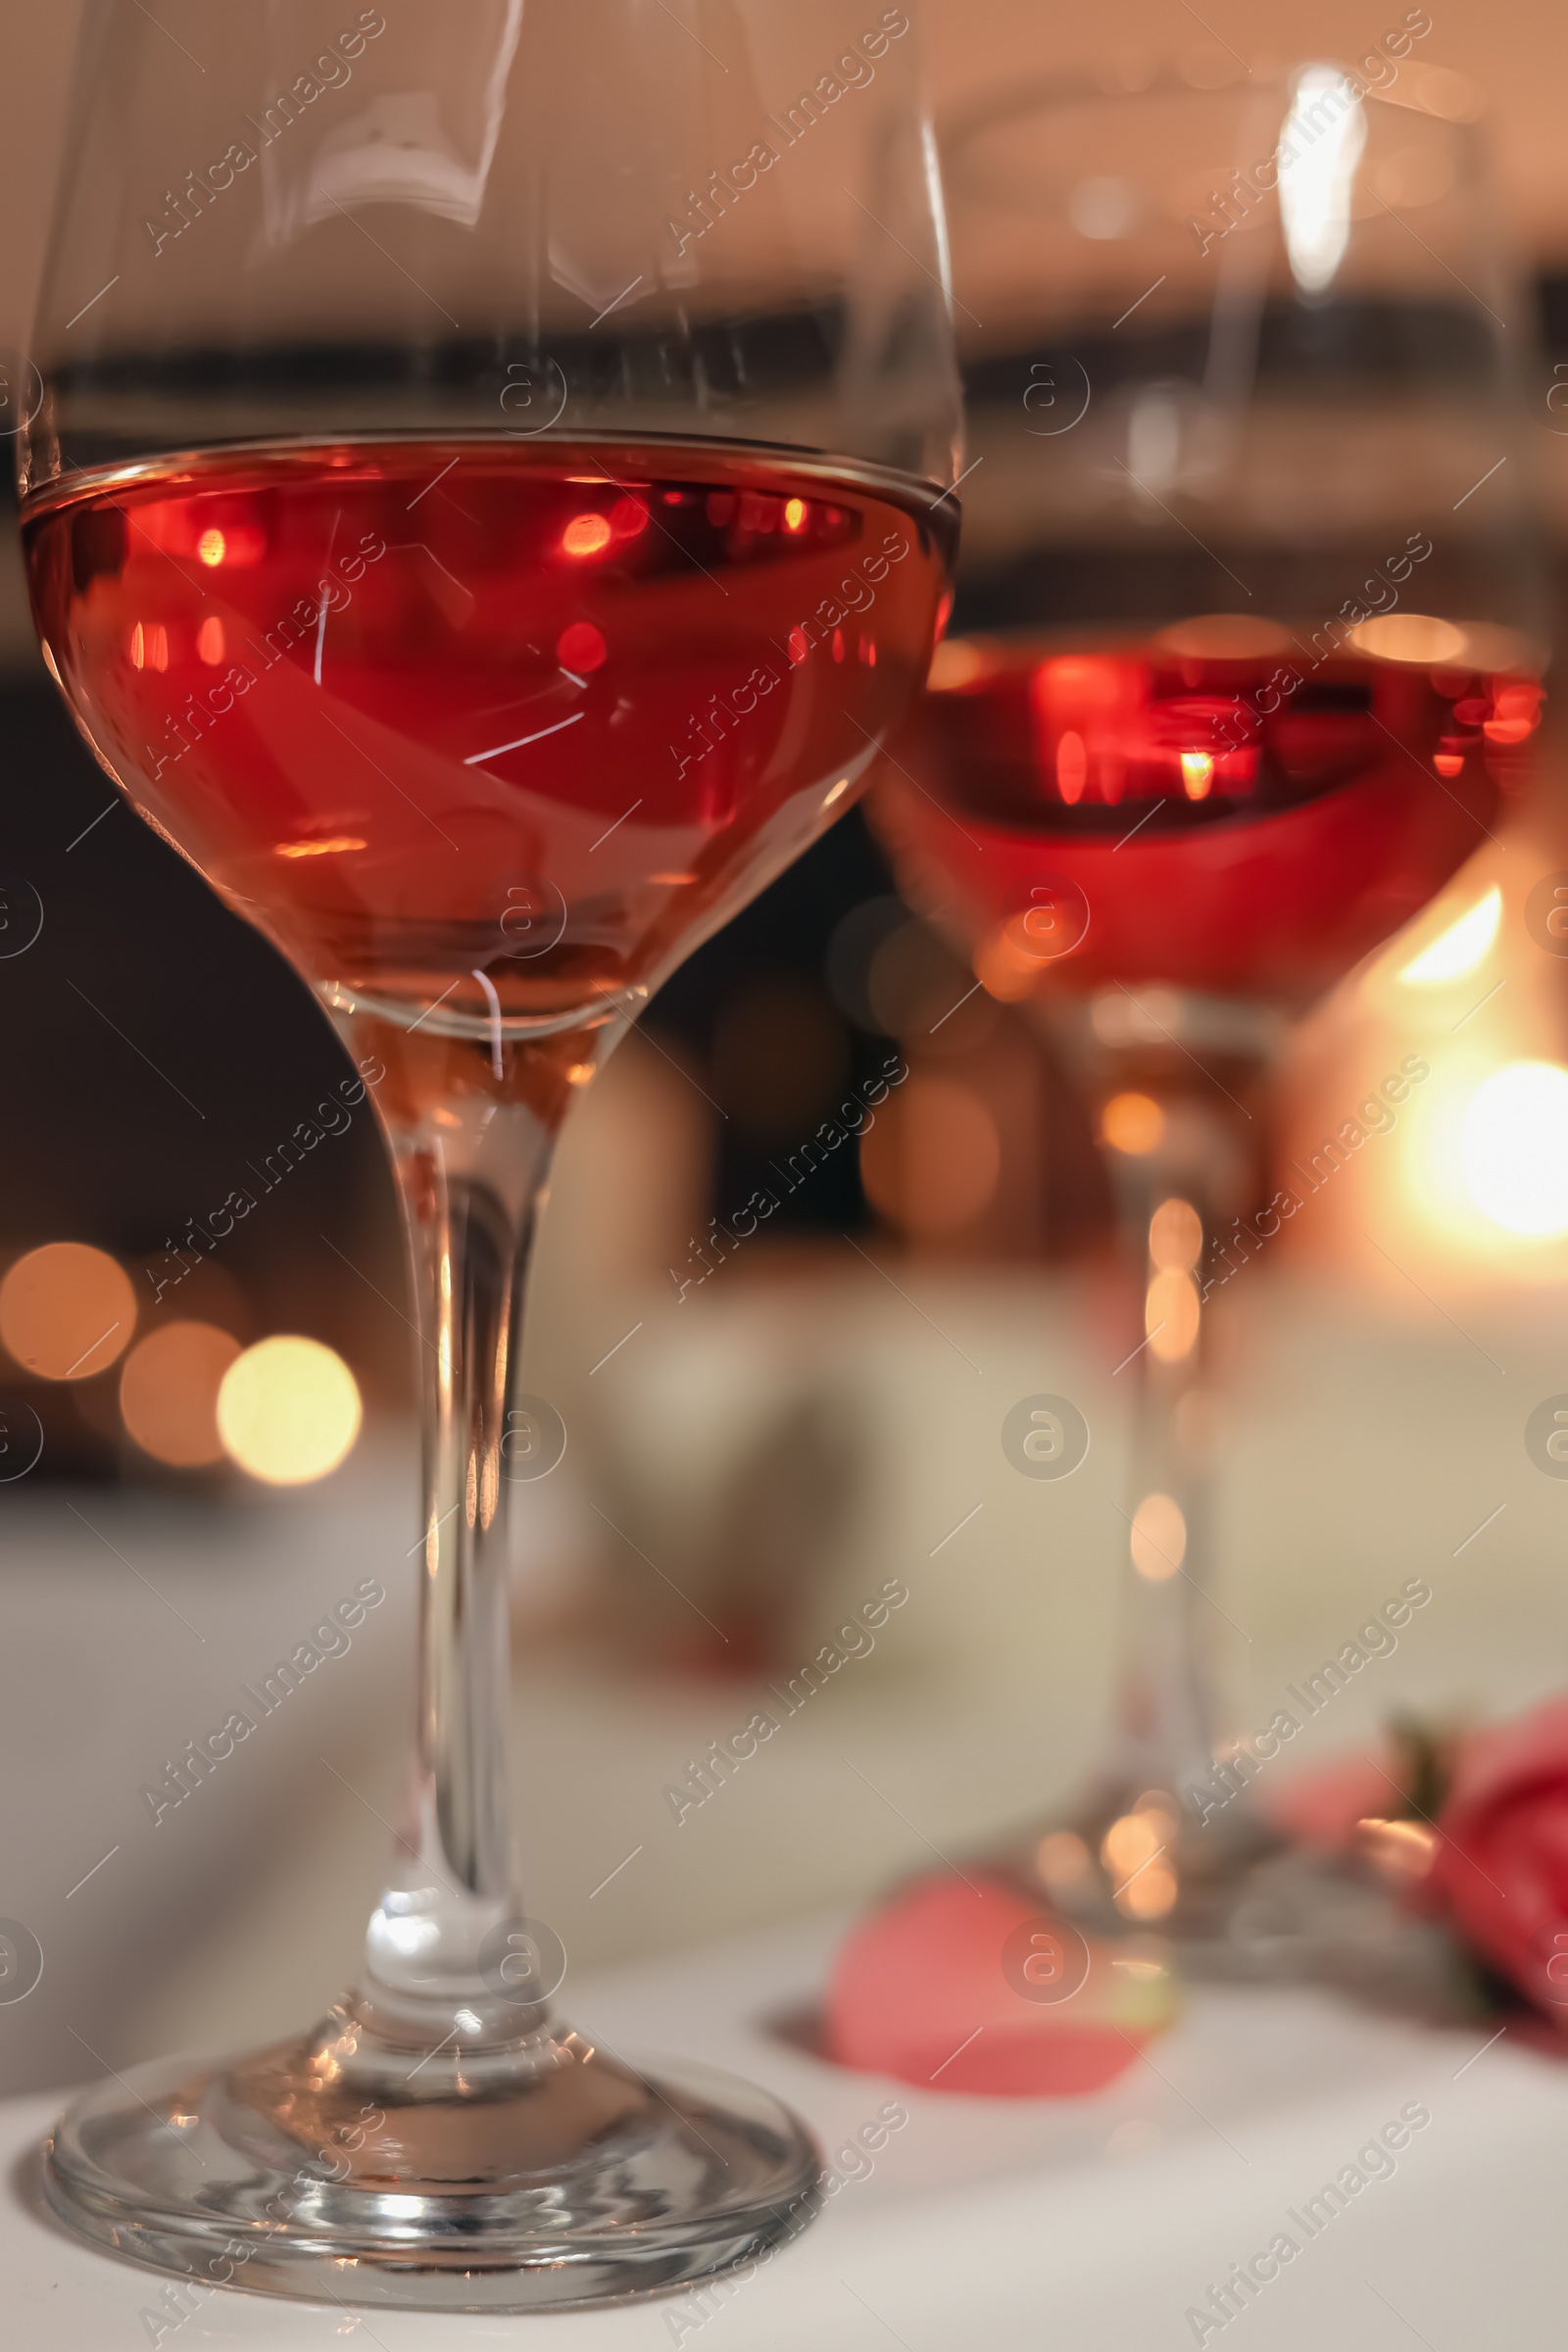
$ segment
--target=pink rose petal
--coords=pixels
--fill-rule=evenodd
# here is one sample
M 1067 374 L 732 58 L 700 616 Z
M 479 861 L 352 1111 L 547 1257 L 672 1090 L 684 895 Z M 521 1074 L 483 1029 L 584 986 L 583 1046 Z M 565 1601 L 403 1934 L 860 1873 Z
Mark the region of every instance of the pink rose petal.
M 1121 1976 L 1112 1953 L 1088 1947 L 1072 1928 L 1060 1929 L 1061 1985 L 1079 1982 L 1060 1999 L 1029 1997 L 1019 1964 L 1037 1931 L 1051 1937 L 1055 1925 L 1020 1891 L 998 1880 L 943 1872 L 909 1882 L 851 1931 L 836 1959 L 827 1999 L 828 2048 L 841 2064 L 937 2090 L 1008 2097 L 1079 2095 L 1102 2088 L 1124 2071 L 1169 2015 L 1168 1984 L 1151 1996 L 1147 1971 L 1141 1982 Z

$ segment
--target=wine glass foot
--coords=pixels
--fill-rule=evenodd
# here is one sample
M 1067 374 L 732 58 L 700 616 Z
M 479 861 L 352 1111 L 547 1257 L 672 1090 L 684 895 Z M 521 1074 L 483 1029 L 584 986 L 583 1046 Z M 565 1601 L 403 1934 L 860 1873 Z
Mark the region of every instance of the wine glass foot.
M 376 2046 L 348 2003 L 309 2036 L 228 2062 L 158 2061 L 90 2090 L 63 2117 L 46 2148 L 45 2182 L 51 2207 L 71 2227 L 118 2253 L 179 2277 L 197 2294 L 226 2285 L 329 2304 L 501 2313 L 570 2309 L 664 2291 L 756 2263 L 807 2228 L 819 2206 L 820 2155 L 801 2123 L 769 2094 L 726 2075 L 677 2060 L 647 2074 L 560 2026 L 481 2052 L 436 2053 L 410 2071 L 408 2051 Z
M 1163 1945 L 1182 1978 L 1195 1983 L 1321 1984 L 1367 2003 L 1443 2023 L 1472 2014 L 1473 1994 L 1462 1961 L 1441 1927 L 1409 1910 L 1396 1886 L 1352 1854 L 1335 1855 L 1298 1845 L 1239 1801 L 1228 1818 L 1200 1822 L 1159 1790 L 1107 1788 L 1058 1819 L 1042 1823 L 1006 1856 L 1009 1872 L 1032 1895 L 1100 1942 Z

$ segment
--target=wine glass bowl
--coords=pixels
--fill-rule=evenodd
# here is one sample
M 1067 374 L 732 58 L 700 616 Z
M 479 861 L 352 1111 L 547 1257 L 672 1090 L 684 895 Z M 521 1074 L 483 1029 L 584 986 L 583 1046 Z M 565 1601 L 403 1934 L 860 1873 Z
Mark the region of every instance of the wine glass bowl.
M 101 759 L 238 911 L 262 922 L 298 968 L 343 997 L 466 1012 L 555 1018 L 656 986 L 690 949 L 791 860 L 843 805 L 921 681 L 953 536 L 953 512 L 900 479 L 721 446 L 431 439 L 207 451 L 180 465 L 112 469 L 34 501 L 25 527 L 43 645 Z
M 225 19 L 220 44 L 196 0 L 166 0 L 157 14 L 111 4 L 88 18 L 33 348 L 40 392 L 19 449 L 28 570 L 44 655 L 85 737 L 129 803 L 291 961 L 332 1016 L 377 1106 L 400 1183 L 416 1306 L 423 1456 L 417 1704 L 408 1792 L 357 1988 L 302 2035 L 249 2056 L 140 2067 L 85 2096 L 55 2131 L 45 2174 L 56 2210 L 100 2243 L 207 2282 L 404 2307 L 521 2311 L 610 2300 L 701 2278 L 788 2241 L 814 2214 L 819 2161 L 808 2132 L 774 2098 L 695 2066 L 645 2071 L 556 2020 L 561 1951 L 518 1895 L 506 1769 L 510 1476 L 527 1263 L 561 1122 L 654 988 L 850 804 L 921 682 L 948 592 L 958 423 L 938 201 L 909 14 L 890 7 L 851 40 L 825 0 L 656 10 L 616 0 L 470 0 L 462 24 L 364 10 L 346 29 L 315 0 Z
M 1031 960 L 1056 990 L 1158 979 L 1304 1008 L 1425 904 L 1490 831 L 1540 714 L 1545 602 L 1516 434 L 1515 364 L 1502 321 L 1518 310 L 1492 224 L 1483 151 L 1472 123 L 1426 111 L 1402 35 L 1376 74 L 1312 65 L 1285 81 L 1196 91 L 1166 77 L 1128 93 L 1064 80 L 999 93 L 947 124 L 942 135 L 969 429 L 964 559 L 951 639 L 940 651 L 909 766 L 964 822 L 954 828 L 895 778 L 884 800 L 911 860 L 932 845 L 931 888 L 964 897 L 966 923 L 985 925 L 997 977 L 1026 994 Z M 1018 938 L 1039 880 L 1062 893 L 1050 940 Z
M 1447 662 L 1374 653 L 1380 632 L 1368 622 L 1327 653 L 1303 654 L 1307 631 L 1240 614 L 1207 614 L 1147 632 L 1053 633 L 1048 639 L 976 634 L 941 648 L 908 766 L 960 821 L 937 835 L 928 810 L 896 776 L 884 795 L 884 817 L 927 900 L 956 893 L 977 935 L 977 965 L 1004 995 L 1025 995 L 1037 979 L 1067 991 L 1145 981 L 1304 1008 L 1427 904 L 1493 826 L 1542 705 L 1539 669 L 1522 638 L 1410 614 L 1404 644 L 1437 643 Z

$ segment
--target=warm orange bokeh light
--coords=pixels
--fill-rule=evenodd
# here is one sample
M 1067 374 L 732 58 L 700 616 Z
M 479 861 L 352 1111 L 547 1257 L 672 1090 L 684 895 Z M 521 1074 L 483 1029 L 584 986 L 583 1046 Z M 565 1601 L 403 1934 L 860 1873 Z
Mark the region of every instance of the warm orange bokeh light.
M 1187 750 L 1179 755 L 1185 792 L 1189 800 L 1196 802 L 1206 798 L 1212 784 L 1215 763 L 1212 754 L 1200 750 Z
M 197 634 L 196 647 L 199 660 L 207 666 L 218 666 L 225 659 L 225 634 L 222 619 L 215 614 L 204 620 Z
M 1039 981 L 1041 966 L 1038 956 L 1030 953 L 1011 923 L 1003 923 L 988 933 L 974 953 L 973 969 L 987 992 L 996 1002 L 1018 1003 L 1033 993 Z
M 1155 1268 L 1161 1271 L 1187 1272 L 1195 1267 L 1202 1250 L 1203 1229 L 1197 1211 L 1191 1203 L 1177 1197 L 1170 1197 L 1157 1207 L 1151 1221 L 1149 1236 L 1150 1256 Z
M 785 504 L 784 518 L 786 529 L 793 533 L 798 533 L 804 528 L 807 517 L 807 506 L 800 498 L 792 498 Z
M 1102 1846 L 1102 1860 L 1104 1867 L 1120 1878 L 1153 1857 L 1164 1841 L 1164 1826 L 1161 1818 L 1152 1814 L 1135 1810 L 1117 1818 L 1105 1833 Z
M 227 545 L 224 532 L 215 527 L 204 531 L 198 540 L 197 553 L 201 562 L 211 567 L 220 566 L 224 560 Z
M 1501 887 L 1495 884 L 1458 917 L 1448 919 L 1417 955 L 1396 973 L 1401 984 L 1422 989 L 1445 986 L 1467 977 L 1482 965 L 1494 945 L 1502 917 L 1503 906 Z
M 59 1242 L 31 1250 L 16 1261 L 0 1285 L 0 1339 L 19 1365 L 42 1378 L 57 1381 L 88 1379 L 108 1369 L 128 1347 L 137 1319 L 137 1301 L 130 1280 L 113 1257 L 88 1246 Z
M 562 543 L 565 554 L 579 558 L 586 558 L 602 552 L 609 544 L 612 537 L 612 527 L 608 518 L 598 513 L 575 515 L 566 526 Z
M 217 1404 L 221 1380 L 240 1351 L 237 1341 L 216 1325 L 182 1320 L 149 1333 L 129 1352 L 120 1378 L 120 1404 L 126 1430 L 138 1446 L 157 1460 L 178 1468 L 202 1467 L 222 1459 L 224 1450 L 218 1427 Z
M 935 692 L 958 691 L 990 673 L 996 666 L 995 658 L 988 646 L 966 639 L 942 639 L 935 648 L 928 675 L 928 690 Z
M 860 1149 L 860 1174 L 867 1197 L 882 1216 L 907 1233 L 931 1237 L 957 1232 L 981 1214 L 993 1197 L 1001 1170 L 1001 1146 L 995 1121 L 986 1102 L 970 1089 L 946 1078 L 916 1077 L 892 1098 L 865 1132 Z
M 1039 1841 L 1035 1857 L 1036 1868 L 1048 1888 L 1053 1889 L 1081 1886 L 1090 1868 L 1090 1852 L 1082 1838 L 1070 1831 L 1052 1832 Z
M 1157 1919 L 1170 1910 L 1177 1896 L 1177 1880 L 1167 1850 L 1176 1824 L 1164 1804 L 1146 1797 L 1131 1811 L 1114 1820 L 1102 1840 L 1101 1862 L 1113 1881 L 1113 1900 L 1125 1916 L 1140 1920 Z
M 1135 1920 L 1152 1921 L 1164 1917 L 1174 1906 L 1178 1891 L 1178 1883 L 1175 1871 L 1167 1857 L 1161 1856 L 1153 1860 L 1127 1883 L 1115 1897 L 1118 1909 Z
M 1150 1097 L 1137 1093 L 1124 1093 L 1111 1098 L 1102 1108 L 1100 1136 L 1104 1144 L 1128 1155 L 1145 1155 L 1157 1148 L 1164 1134 L 1164 1115 L 1159 1105 Z
M 1384 660 L 1407 662 L 1419 666 L 1450 664 L 1462 659 L 1466 651 L 1466 633 L 1449 621 L 1423 613 L 1391 612 L 1360 622 L 1350 633 L 1348 643 L 1357 651 Z
M 1146 1328 L 1151 1353 L 1164 1363 L 1178 1362 L 1189 1353 L 1197 1341 L 1200 1320 L 1200 1302 L 1190 1272 L 1172 1269 L 1157 1272 L 1150 1283 L 1146 1298 Z
M 1135 1514 L 1130 1539 L 1131 1556 L 1138 1573 L 1150 1582 L 1161 1582 L 1179 1572 L 1185 1557 L 1187 1539 L 1186 1519 L 1177 1502 L 1167 1494 L 1157 1493 L 1145 1497 Z

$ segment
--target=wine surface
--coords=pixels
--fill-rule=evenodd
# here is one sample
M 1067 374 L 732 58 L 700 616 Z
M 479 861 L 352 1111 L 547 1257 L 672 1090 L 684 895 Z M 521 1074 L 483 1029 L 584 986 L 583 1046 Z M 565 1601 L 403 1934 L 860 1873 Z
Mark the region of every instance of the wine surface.
M 24 518 L 32 594 L 47 657 L 89 743 L 136 807 L 310 977 L 384 1003 L 556 1017 L 659 978 L 805 848 L 847 803 L 923 678 L 947 583 L 956 512 L 916 486 L 721 444 L 521 440 L 275 445 L 111 470 L 34 500 Z
M 1319 994 L 1418 910 L 1483 841 L 1538 720 L 1542 692 L 1535 677 L 1472 666 L 1459 629 L 1428 622 L 1446 662 L 1381 658 L 1344 646 L 1322 657 L 1281 627 L 1271 651 L 1220 655 L 1192 649 L 1226 642 L 1225 627 L 1198 621 L 1149 640 L 1084 647 L 976 638 L 943 646 L 897 773 L 879 801 L 881 823 L 918 896 L 956 916 L 999 993 L 1026 994 L 1035 978 L 1070 986 L 1152 980 L 1299 1004 Z M 1251 621 L 1230 633 L 1255 648 L 1270 632 Z

